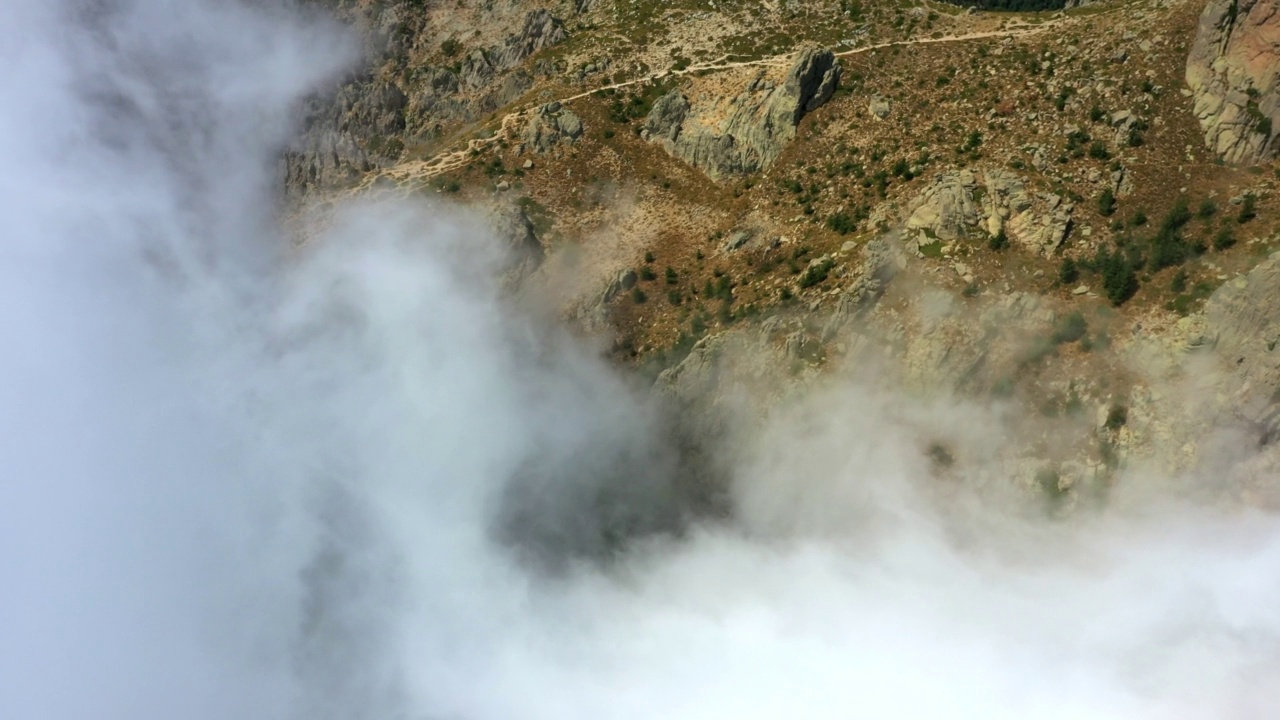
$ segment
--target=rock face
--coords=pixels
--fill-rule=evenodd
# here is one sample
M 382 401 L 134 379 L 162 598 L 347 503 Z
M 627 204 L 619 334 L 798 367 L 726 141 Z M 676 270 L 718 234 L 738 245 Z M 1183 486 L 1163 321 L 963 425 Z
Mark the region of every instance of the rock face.
M 1198 32 L 1187 61 L 1186 80 L 1194 96 L 1194 112 L 1204 131 L 1207 146 L 1225 160 L 1234 163 L 1252 163 L 1275 157 L 1280 148 L 1274 133 L 1280 125 L 1280 0 L 1211 0 L 1200 17 Z
M 328 99 L 315 98 L 308 103 L 304 131 L 292 150 L 284 155 L 282 161 L 282 179 L 291 192 L 299 192 L 315 186 L 324 187 L 333 186 L 349 180 L 370 169 L 380 162 L 394 160 L 399 156 L 402 146 L 396 136 L 405 130 L 404 111 L 407 99 L 395 84 L 367 81 L 350 83 L 341 87 Z
M 512 69 L 526 58 L 543 49 L 562 42 L 567 36 L 563 23 L 543 8 L 529 13 L 525 20 L 521 32 L 506 39 L 502 45 L 493 49 L 489 54 L 493 67 L 499 70 Z
M 490 49 L 474 48 L 454 67 L 420 67 L 392 82 L 382 79 L 375 67 L 407 51 L 398 45 L 407 34 L 395 30 L 404 19 L 394 5 L 374 4 L 348 11 L 341 17 L 354 24 L 371 28 L 365 39 L 366 72 L 329 94 L 312 98 L 307 104 L 302 135 L 283 159 L 280 173 L 289 193 L 297 195 L 314 187 L 323 188 L 341 184 L 399 156 L 406 138 L 427 136 L 441 131 L 443 123 L 466 121 L 510 103 L 534 85 L 533 73 L 519 66 L 532 55 L 566 39 L 564 24 L 544 9 L 525 14 L 521 29 Z M 554 69 L 542 60 L 533 63 L 532 72 L 548 74 Z
M 583 124 L 578 116 L 558 102 L 553 102 L 541 106 L 534 111 L 532 116 L 522 133 L 521 138 L 527 149 L 540 154 L 549 152 L 562 142 L 572 143 L 583 134 Z
M 1056 195 L 1030 193 L 1019 176 L 997 169 L 988 169 L 980 175 L 968 170 L 943 173 L 913 203 L 905 227 L 918 244 L 940 241 L 948 242 L 968 237 L 995 236 L 1003 230 L 1011 240 L 1045 256 L 1053 253 L 1064 241 L 1070 230 L 1074 205 Z
M 545 257 L 544 251 L 532 221 L 520 205 L 513 205 L 496 212 L 493 221 L 496 236 L 504 240 L 507 246 L 507 262 L 503 270 L 503 284 L 508 287 L 518 286 L 526 278 L 538 269 Z
M 1273 394 L 1280 386 L 1280 253 L 1273 255 L 1246 275 L 1226 283 L 1212 295 L 1205 308 L 1206 326 L 1215 337 L 1215 349 L 1226 367 L 1230 368 L 1242 383 L 1255 389 L 1253 395 L 1267 401 L 1268 406 L 1280 407 L 1280 398 Z M 1271 423 L 1280 428 L 1280 417 L 1271 417 Z
M 802 117 L 829 100 L 838 85 L 842 70 L 831 50 L 809 47 L 802 51 L 781 84 L 767 81 L 762 73 L 739 95 L 695 108 L 681 91 L 675 90 L 657 100 L 646 121 L 645 134 L 650 141 L 661 143 L 667 152 L 702 170 L 713 179 L 752 173 L 769 166 L 795 136 L 797 125 Z

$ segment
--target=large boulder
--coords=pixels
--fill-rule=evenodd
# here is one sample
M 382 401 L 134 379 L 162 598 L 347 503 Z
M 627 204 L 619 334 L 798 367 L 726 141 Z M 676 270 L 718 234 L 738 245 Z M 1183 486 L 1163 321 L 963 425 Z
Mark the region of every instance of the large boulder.
M 1280 125 L 1280 0 L 1211 0 L 1201 15 L 1197 35 L 1188 58 L 1185 78 L 1194 96 L 1194 113 L 1203 128 L 1207 147 L 1225 160 L 1234 163 L 1252 163 L 1273 158 L 1280 150 L 1275 134 Z
M 782 81 L 772 83 L 761 73 L 738 95 L 694 107 L 682 91 L 676 90 L 658 99 L 646 120 L 645 135 L 650 141 L 661 143 L 667 152 L 700 169 L 713 179 L 756 172 L 771 165 L 795 136 L 799 119 L 828 101 L 838 86 L 842 70 L 832 51 L 817 47 L 802 50 Z
M 573 144 L 583 133 L 583 124 L 578 116 L 558 102 L 552 102 L 536 108 L 522 133 L 521 138 L 526 148 L 540 154 L 549 152 L 562 143 Z

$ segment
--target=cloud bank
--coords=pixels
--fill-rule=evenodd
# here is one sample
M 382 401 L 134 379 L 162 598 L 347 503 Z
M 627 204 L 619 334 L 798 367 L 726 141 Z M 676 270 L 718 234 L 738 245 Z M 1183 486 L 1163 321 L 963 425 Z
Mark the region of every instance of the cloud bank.
M 933 479 L 919 438 L 944 423 L 978 456 L 1001 442 L 987 408 L 923 404 L 886 390 L 841 382 L 775 414 L 705 468 L 667 411 L 576 341 L 505 299 L 492 280 L 501 254 L 476 220 L 442 206 L 351 204 L 317 242 L 295 251 L 277 218 L 275 165 L 299 98 L 339 74 L 356 55 L 340 30 L 295 8 L 245 2 L 14 0 L 0 29 L 0 97 L 0 331 L 7 344 L 0 361 L 0 716 L 8 718 L 706 718 L 710 717 L 1261 718 L 1274 714 L 1280 655 L 1280 528 L 1274 515 L 1164 503 L 1053 522 Z M 723 469 L 733 512 L 728 518 L 699 513 L 698 485 Z

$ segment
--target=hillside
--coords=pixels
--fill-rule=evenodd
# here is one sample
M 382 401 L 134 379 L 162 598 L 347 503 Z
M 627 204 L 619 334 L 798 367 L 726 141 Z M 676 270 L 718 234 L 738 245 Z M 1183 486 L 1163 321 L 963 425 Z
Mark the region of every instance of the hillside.
M 1035 3 L 725 2 L 413 2 L 324 2 L 364 34 L 368 71 L 310 106 L 307 130 L 285 162 L 285 184 L 302 203 L 348 193 L 436 196 L 489 212 L 528 255 L 517 280 L 554 300 L 579 331 L 609 337 L 611 355 L 691 404 L 712 407 L 732 383 L 799 384 L 873 365 L 912 391 L 1014 401 L 1033 410 L 1020 453 L 1008 461 L 1028 487 L 1105 485 L 1121 462 L 1146 458 L 1182 468 L 1211 460 L 1204 434 L 1227 423 L 1267 444 L 1277 431 L 1272 403 L 1251 400 L 1273 373 L 1267 360 L 1280 320 L 1268 257 L 1280 246 L 1272 120 L 1280 120 L 1276 75 L 1280 57 L 1273 3 L 1104 1 L 1039 12 Z M 1264 492 L 1246 479 L 1231 492 Z

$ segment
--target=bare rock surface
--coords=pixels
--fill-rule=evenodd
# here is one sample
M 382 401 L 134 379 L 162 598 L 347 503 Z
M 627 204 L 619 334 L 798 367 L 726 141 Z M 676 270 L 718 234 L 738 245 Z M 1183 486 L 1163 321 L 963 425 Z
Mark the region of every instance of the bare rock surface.
M 714 179 L 753 173 L 770 166 L 794 137 L 800 119 L 826 102 L 838 86 L 842 69 L 831 50 L 810 46 L 801 51 L 782 83 L 772 83 L 760 74 L 740 93 L 733 97 L 694 106 L 681 90 L 674 90 L 658 100 L 647 118 L 645 130 L 650 141 L 661 143 L 668 153 L 700 169 Z
M 1063 243 L 1070 230 L 1074 204 L 1056 195 L 1035 193 L 1029 190 L 1020 176 L 998 169 L 989 169 L 980 173 L 964 170 L 942 173 L 911 205 L 905 227 L 919 245 L 939 240 L 948 242 L 964 238 L 992 236 L 1005 232 L 1009 239 L 1043 255 L 1050 255 Z
M 521 136 L 522 141 L 529 150 L 542 154 L 553 151 L 560 143 L 572 143 L 583 135 L 583 124 L 578 116 L 558 102 L 553 102 L 541 106 L 534 111 Z
M 1253 163 L 1274 157 L 1280 148 L 1275 136 L 1280 115 L 1280 0 L 1212 0 L 1201 14 L 1197 36 L 1187 60 L 1186 81 L 1193 94 L 1195 115 L 1204 131 L 1207 147 L 1225 160 L 1234 163 Z

